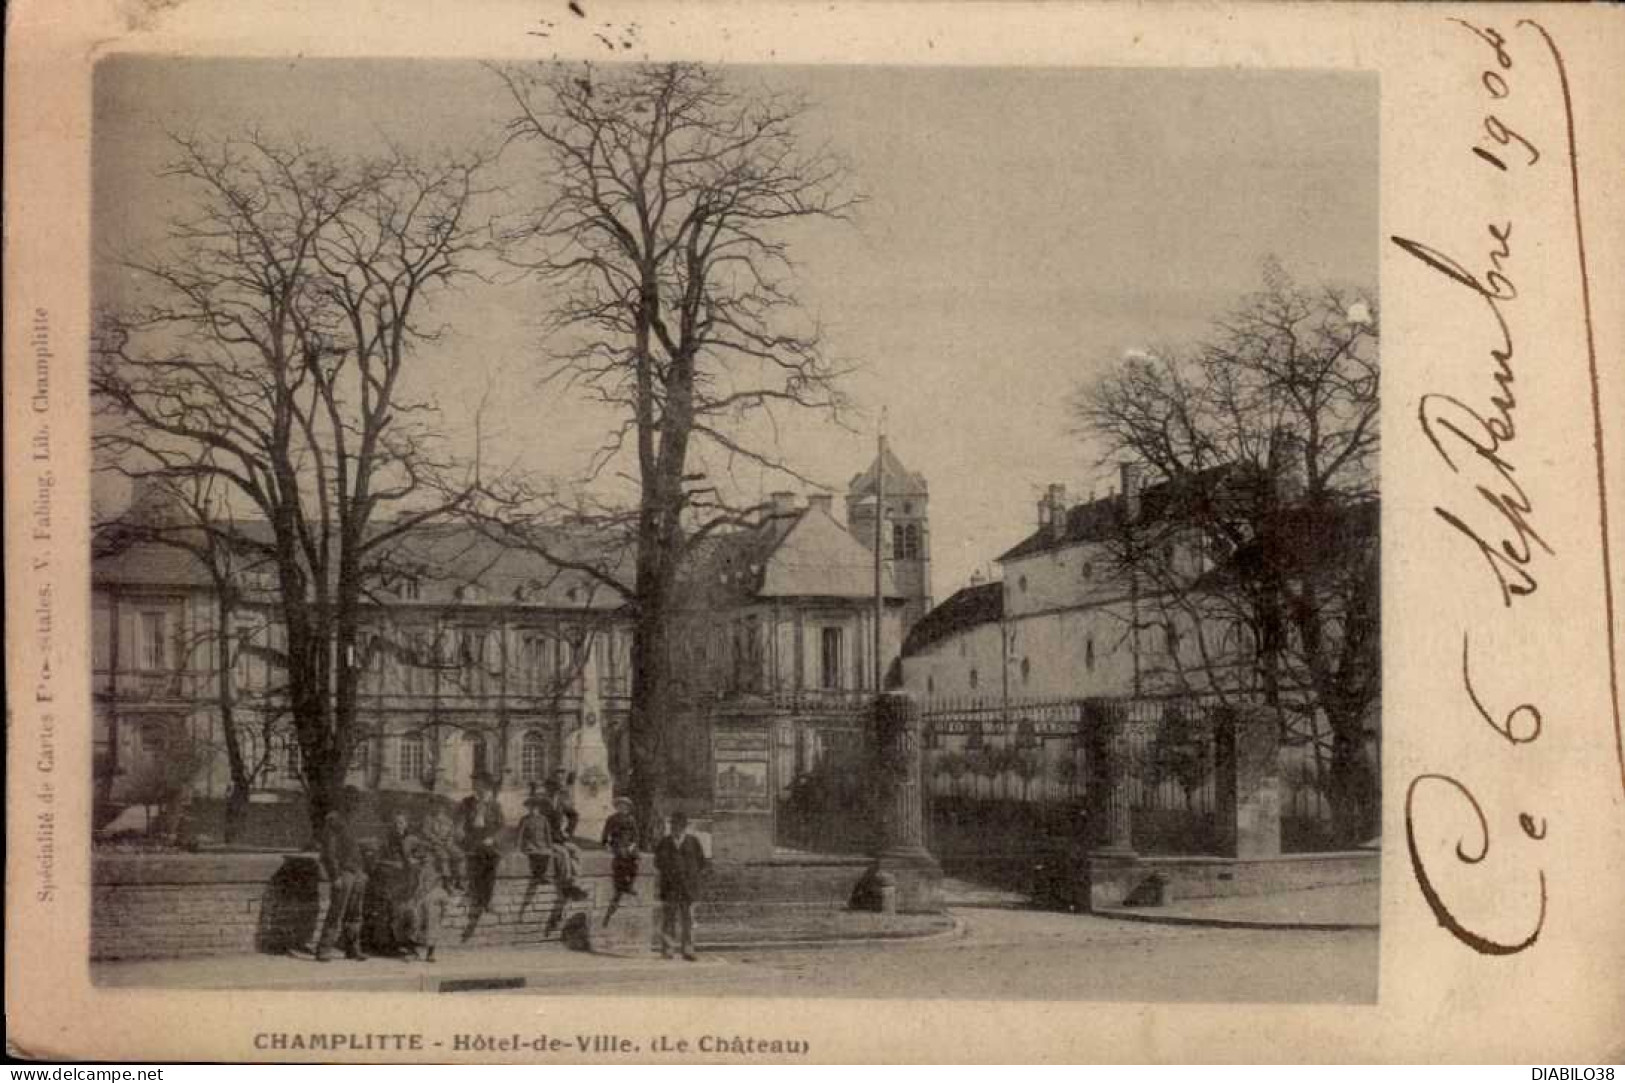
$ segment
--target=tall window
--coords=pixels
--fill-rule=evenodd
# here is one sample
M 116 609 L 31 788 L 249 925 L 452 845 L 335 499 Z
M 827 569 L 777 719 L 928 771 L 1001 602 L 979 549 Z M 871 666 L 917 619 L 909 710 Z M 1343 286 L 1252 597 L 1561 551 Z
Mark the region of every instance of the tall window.
M 893 558 L 899 560 L 919 559 L 921 554 L 921 538 L 920 529 L 917 524 L 893 524 Z
M 840 689 L 843 685 L 843 629 L 839 627 L 824 627 L 821 634 L 821 687 L 827 689 Z
M 602 684 L 604 694 L 613 695 L 622 694 L 623 669 L 620 656 L 620 644 L 617 637 L 611 632 L 606 631 L 601 635 L 598 649 L 602 668 Z
M 541 782 L 545 778 L 547 765 L 545 738 L 541 733 L 527 732 L 524 737 L 521 748 L 520 772 L 522 781 L 528 784 Z
M 543 687 L 545 678 L 544 661 L 545 638 L 538 632 L 528 631 L 521 634 L 519 646 L 519 686 L 522 691 L 532 694 L 539 693 Z
M 140 668 L 149 671 L 160 671 L 167 668 L 167 640 L 166 615 L 160 612 L 143 612 L 141 616 L 141 645 Z
M 397 776 L 401 781 L 412 782 L 420 781 L 423 777 L 426 757 L 424 740 L 422 734 L 403 735 L 399 740 L 399 754 L 397 764 Z
M 468 734 L 465 739 L 471 771 L 474 775 L 490 773 L 490 760 L 488 746 L 484 736 L 476 734 Z
M 299 745 L 297 739 L 290 737 L 285 741 L 282 751 L 282 772 L 289 781 L 297 781 L 301 776 L 301 761 Z

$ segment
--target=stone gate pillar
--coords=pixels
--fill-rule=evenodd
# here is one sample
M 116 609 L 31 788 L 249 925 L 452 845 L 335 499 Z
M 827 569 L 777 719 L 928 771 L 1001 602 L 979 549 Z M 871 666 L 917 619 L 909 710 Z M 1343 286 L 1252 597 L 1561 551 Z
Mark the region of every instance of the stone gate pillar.
M 899 909 L 934 912 L 943 909 L 940 867 L 925 846 L 921 721 L 915 700 L 905 692 L 886 692 L 876 699 L 872 719 L 872 789 L 876 831 L 875 862 L 855 892 L 860 902 L 872 894 L 879 874 L 890 874 L 896 882 Z
M 1127 713 L 1125 704 L 1113 700 L 1093 703 L 1086 718 L 1089 755 L 1092 767 L 1090 777 L 1092 794 L 1091 813 L 1096 823 L 1092 852 L 1105 857 L 1134 858 L 1128 750 L 1125 729 Z
M 1260 707 L 1241 710 L 1226 707 L 1214 713 L 1216 805 L 1218 843 L 1221 855 L 1242 858 L 1273 857 L 1281 853 L 1279 746 L 1281 721 L 1275 711 Z

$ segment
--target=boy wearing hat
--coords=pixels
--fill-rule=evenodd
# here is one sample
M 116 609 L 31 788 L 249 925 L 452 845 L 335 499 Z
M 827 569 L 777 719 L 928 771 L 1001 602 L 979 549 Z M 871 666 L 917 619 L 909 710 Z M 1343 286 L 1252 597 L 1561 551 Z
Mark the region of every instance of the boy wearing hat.
M 660 840 L 655 852 L 655 863 L 659 878 L 658 893 L 663 906 L 661 932 L 662 957 L 671 959 L 674 946 L 680 946 L 685 960 L 696 961 L 693 939 L 693 909 L 699 895 L 706 864 L 704 852 L 699 840 L 687 832 L 688 822 L 686 814 L 680 810 L 670 815 L 670 832 Z
M 503 814 L 497 798 L 498 787 L 495 777 L 481 771 L 474 776 L 474 793 L 463 801 L 461 812 L 462 834 L 469 880 L 469 907 L 472 914 L 490 910 L 495 887 L 496 874 L 500 861 L 499 839 L 503 824 Z
M 629 895 L 636 896 L 635 882 L 639 869 L 638 834 L 636 822 L 632 812 L 632 803 L 626 796 L 614 799 L 615 812 L 605 821 L 600 842 L 611 852 L 613 895 L 604 918 L 604 925 L 608 925 L 623 896 Z
M 545 880 L 552 853 L 552 832 L 548 812 L 548 799 L 533 791 L 525 801 L 526 813 L 519 822 L 517 830 L 517 842 L 520 852 L 525 855 L 529 863 L 532 882 Z

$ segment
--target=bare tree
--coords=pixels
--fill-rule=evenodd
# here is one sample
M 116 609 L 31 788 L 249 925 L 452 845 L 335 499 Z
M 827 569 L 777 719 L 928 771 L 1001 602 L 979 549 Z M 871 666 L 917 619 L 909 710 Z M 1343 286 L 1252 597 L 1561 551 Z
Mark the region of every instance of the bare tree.
M 543 197 L 503 235 L 513 259 L 554 290 L 548 325 L 555 353 L 547 374 L 620 415 L 585 472 L 590 481 L 616 470 L 636 487 L 632 506 L 550 499 L 520 486 L 493 493 L 508 539 L 599 579 L 627 600 L 634 623 L 631 700 L 632 796 L 642 818 L 650 817 L 660 787 L 663 726 L 670 708 L 669 642 L 677 572 L 693 547 L 713 532 L 748 521 L 754 510 L 709 473 L 737 462 L 797 476 L 770 443 L 751 434 L 782 409 L 811 409 L 837 416 L 844 404 L 815 326 L 802 315 L 792 290 L 789 226 L 846 218 L 857 205 L 840 163 L 823 150 L 803 151 L 798 133 L 803 104 L 771 93 L 742 93 L 697 64 L 640 67 L 612 75 L 589 68 L 498 69 L 515 111 L 507 127 L 508 147 L 536 152 Z M 598 536 L 596 555 L 564 552 L 533 526 L 562 521 L 572 533 Z
M 1169 351 L 1130 357 L 1079 390 L 1074 408 L 1083 430 L 1110 458 L 1129 462 L 1145 473 L 1145 508 L 1122 517 L 1123 528 L 1111 546 L 1118 572 L 1134 586 L 1130 635 L 1166 638 L 1139 675 L 1144 686 L 1262 702 L 1296 720 L 1304 736 L 1330 746 L 1330 792 L 1336 832 L 1347 841 L 1360 833 L 1374 793 L 1365 750 L 1367 718 L 1380 693 L 1379 603 L 1376 522 L 1379 369 L 1377 305 L 1357 290 L 1301 288 L 1269 260 L 1263 290 L 1244 299 L 1205 344 L 1186 354 Z
M 318 823 L 341 788 L 357 737 L 358 641 L 364 596 L 375 558 L 405 533 L 448 515 L 464 501 L 470 486 L 435 441 L 430 404 L 412 400 L 403 384 L 419 348 L 441 332 L 423 321 L 435 295 L 473 272 L 484 224 L 470 221 L 482 161 L 475 155 L 424 163 L 398 151 L 346 160 L 300 142 L 280 143 L 252 130 L 234 139 L 175 138 L 176 155 L 165 171 L 190 210 L 169 223 L 164 243 L 119 265 L 140 292 L 132 302 L 101 313 L 91 380 L 99 414 L 94 440 L 101 468 L 138 480 L 213 483 L 224 498 L 267 525 L 263 532 L 246 532 L 229 521 L 198 524 L 235 551 L 266 560 L 275 573 L 278 618 L 284 629 L 288 706 L 299 743 L 312 816 Z

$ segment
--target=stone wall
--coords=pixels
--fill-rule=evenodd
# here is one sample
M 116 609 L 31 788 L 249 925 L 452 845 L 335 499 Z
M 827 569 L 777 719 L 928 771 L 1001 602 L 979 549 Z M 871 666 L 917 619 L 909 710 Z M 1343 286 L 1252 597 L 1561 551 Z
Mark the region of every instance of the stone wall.
M 748 863 L 713 863 L 704 898 L 696 908 L 697 921 L 748 921 L 751 915 L 769 910 L 796 909 L 824 911 L 846 909 L 856 885 L 873 861 L 867 858 L 832 856 L 809 856 Z
M 327 885 L 314 854 L 97 854 L 93 861 L 91 956 L 95 960 L 157 958 L 298 951 L 313 948 L 327 905 Z M 582 950 L 646 951 L 651 938 L 652 858 L 646 855 L 637 898 L 624 900 L 608 930 L 601 923 L 611 895 L 608 854 L 593 851 L 582 853 L 582 886 L 589 894 L 585 901 L 562 904 L 550 883 L 531 883 L 528 864 L 520 854 L 505 855 L 491 911 L 470 922 L 465 900 L 456 897 L 447 908 L 441 938 L 442 950 L 559 943 Z M 374 898 L 368 929 L 376 947 L 384 937 L 385 913 Z
M 1158 896 L 1168 899 L 1246 896 L 1380 880 L 1380 853 L 1361 851 L 1279 856 L 1270 858 L 1160 857 L 1129 859 L 1103 859 L 1092 856 L 1089 861 L 1087 891 L 1092 906 L 1113 906 Z M 1154 879 L 1161 885 L 1151 892 Z M 1080 884 L 1074 891 L 1085 891 Z

